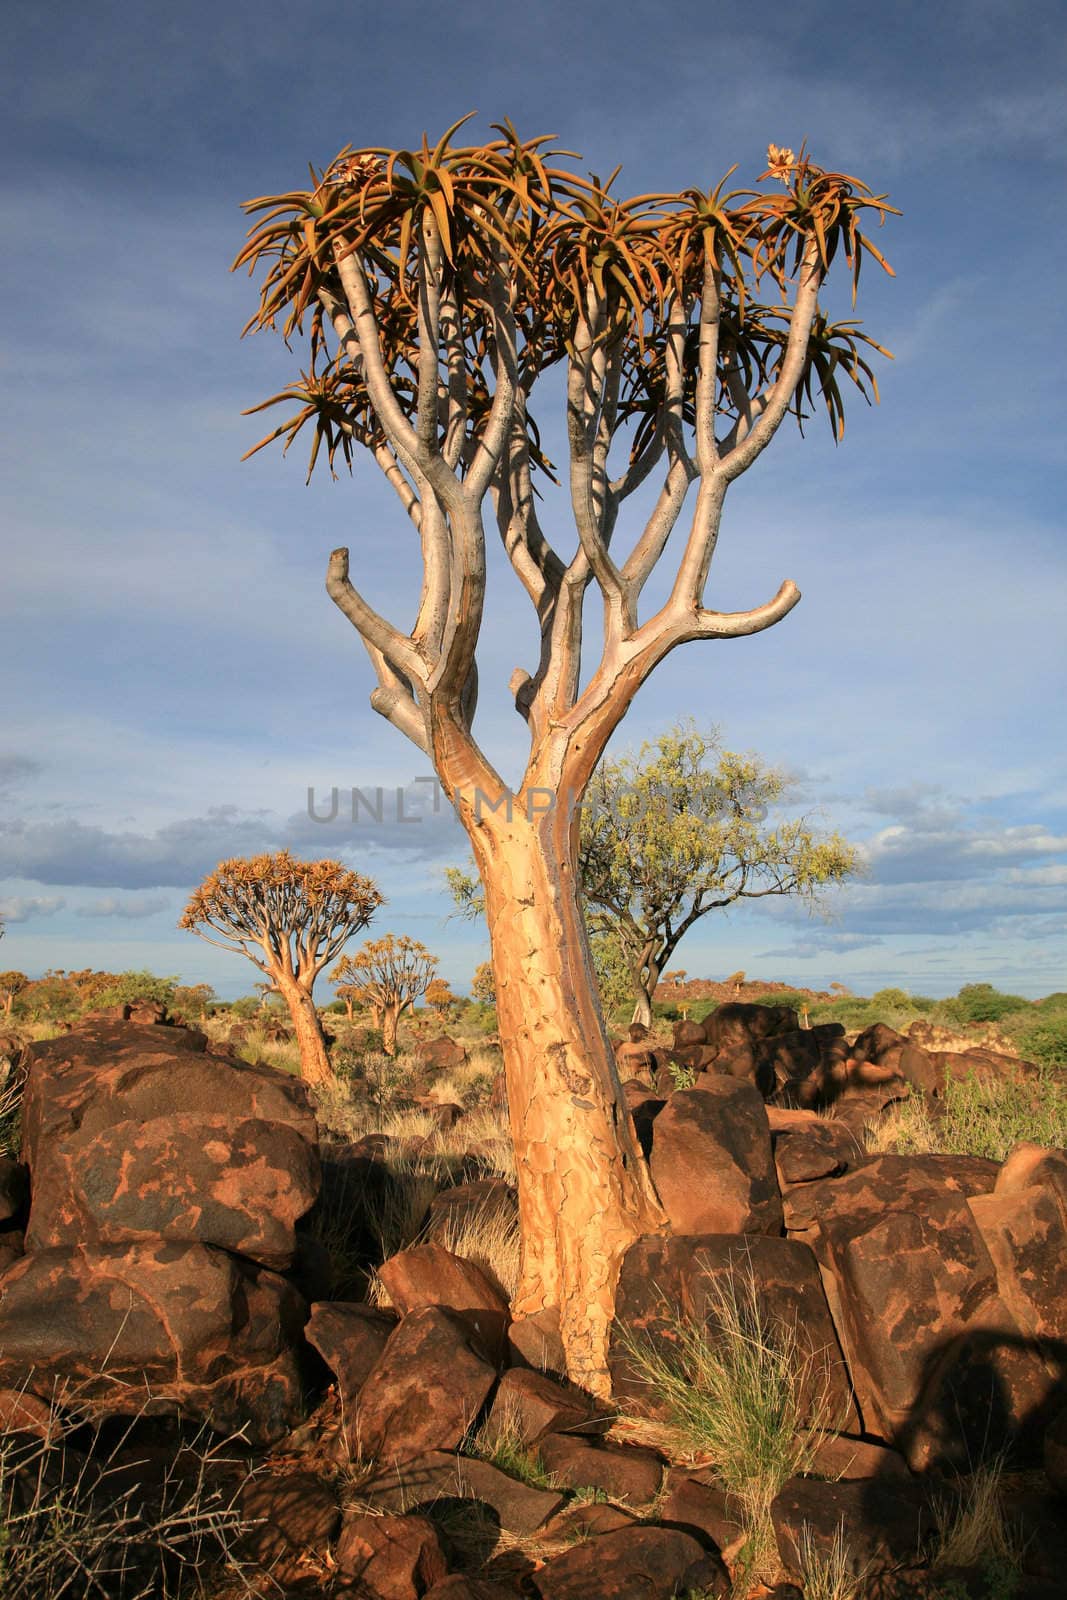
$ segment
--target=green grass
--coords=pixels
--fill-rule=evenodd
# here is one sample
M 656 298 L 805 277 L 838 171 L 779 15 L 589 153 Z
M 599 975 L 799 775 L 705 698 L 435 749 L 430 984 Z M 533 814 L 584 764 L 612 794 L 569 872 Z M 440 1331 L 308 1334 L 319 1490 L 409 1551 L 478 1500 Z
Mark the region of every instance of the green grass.
M 1036 1076 L 1019 1081 L 1009 1078 L 998 1080 L 971 1074 L 962 1081 L 948 1080 L 942 1101 L 943 1113 L 933 1117 L 923 1096 L 916 1093 L 894 1107 L 868 1138 L 868 1148 L 910 1154 L 976 1155 L 1001 1162 L 1016 1144 L 1026 1141 L 1049 1147 L 1067 1147 L 1067 1081 L 1048 1068 Z
M 621 1328 L 620 1345 L 634 1375 L 647 1385 L 675 1434 L 682 1454 L 709 1458 L 722 1486 L 736 1498 L 748 1540 L 744 1563 L 747 1573 L 759 1573 L 777 1561 L 769 1508 L 785 1481 L 808 1466 L 822 1418 L 813 1418 L 805 1397 L 810 1389 L 811 1360 L 801 1348 L 796 1327 L 771 1319 L 762 1307 L 751 1268 L 725 1280 L 709 1280 L 707 1298 L 708 1326 L 674 1318 L 665 1339 L 654 1340 Z
M 489 1463 L 508 1475 L 535 1489 L 552 1490 L 557 1488 L 556 1482 L 545 1466 L 536 1448 L 525 1441 L 516 1419 L 506 1412 L 501 1416 L 488 1420 L 471 1436 L 466 1452 Z

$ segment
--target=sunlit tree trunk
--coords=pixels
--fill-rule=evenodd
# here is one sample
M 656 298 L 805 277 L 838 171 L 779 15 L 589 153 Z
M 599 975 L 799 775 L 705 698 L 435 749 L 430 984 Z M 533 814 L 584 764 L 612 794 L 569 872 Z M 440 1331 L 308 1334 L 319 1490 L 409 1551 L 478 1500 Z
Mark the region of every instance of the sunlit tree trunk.
M 395 1056 L 397 1051 L 397 1036 L 399 1019 L 401 1007 L 397 1002 L 383 1004 L 381 1011 L 381 1019 L 382 1047 L 384 1052 L 391 1056 Z
M 514 1312 L 519 1316 L 558 1307 L 569 1376 L 595 1393 L 609 1393 L 606 1356 L 618 1271 L 624 1252 L 639 1236 L 665 1227 L 665 1219 L 632 1129 L 601 1011 L 578 889 L 576 829 L 563 802 L 549 814 L 529 817 L 516 801 L 511 818 L 484 814 L 479 824 L 465 818 L 485 890 L 511 1126 L 516 1155 L 523 1256 Z
M 286 1002 L 292 1021 L 301 1058 L 301 1076 L 311 1084 L 329 1083 L 335 1081 L 320 1020 L 311 994 L 297 981 L 282 975 L 277 980 L 278 988 Z

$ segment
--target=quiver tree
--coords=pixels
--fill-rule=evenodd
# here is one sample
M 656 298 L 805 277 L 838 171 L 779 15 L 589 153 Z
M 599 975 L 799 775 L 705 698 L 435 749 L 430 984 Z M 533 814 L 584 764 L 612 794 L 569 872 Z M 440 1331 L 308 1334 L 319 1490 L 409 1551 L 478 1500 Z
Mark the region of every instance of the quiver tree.
M 421 552 L 421 585 L 405 625 L 387 619 L 352 585 L 347 548 L 330 555 L 326 589 L 364 641 L 377 681 L 370 704 L 427 754 L 468 832 L 485 889 L 518 1177 L 523 1246 L 516 1315 L 558 1306 L 569 1375 L 604 1392 L 608 1335 L 621 1253 L 665 1219 L 631 1129 L 599 1005 L 577 888 L 577 805 L 611 735 L 647 675 L 679 644 L 753 634 L 783 619 L 800 597 L 792 581 L 755 609 L 730 614 L 708 607 L 704 593 L 727 490 L 758 458 L 790 412 L 800 421 L 819 394 L 837 435 L 843 423 L 842 380 L 866 394 L 873 381 L 856 324 L 828 320 L 819 297 L 831 265 L 844 258 L 856 283 L 865 253 L 881 259 L 861 230 L 865 212 L 881 220 L 889 207 L 858 181 L 772 147 L 762 189 L 727 193 L 725 186 L 620 199 L 607 184 L 553 164 L 546 137 L 521 142 L 509 124 L 488 144 L 459 146 L 452 128 L 432 150 L 346 149 L 304 189 L 247 202 L 256 220 L 235 265 L 265 269 L 258 308 L 247 326 L 307 339 L 306 370 L 263 406 L 290 402 L 296 409 L 256 447 L 312 429 L 311 465 L 368 450 L 394 491 Z M 509 687 L 529 731 L 529 760 L 513 793 L 474 737 L 475 655 L 486 606 L 485 508 L 489 502 L 510 564 L 534 607 L 537 640 L 530 669 L 516 668 Z M 564 375 L 572 539 L 543 528 L 534 479 L 553 477 L 534 414 L 537 378 L 554 366 Z M 662 599 L 640 604 L 692 488 L 695 504 Z M 601 603 L 599 647 L 583 672 L 584 599 L 592 585 Z M 650 515 L 627 526 L 626 503 L 658 471 L 660 488 Z
M 398 936 L 390 934 L 381 939 L 367 942 L 353 955 L 341 957 L 331 976 L 334 981 L 355 991 L 359 1001 L 371 1010 L 376 1027 L 381 1029 L 383 1050 L 390 1055 L 396 1055 L 398 1022 L 402 1014 L 431 988 L 438 959 L 419 942 L 406 935 Z
M 223 861 L 193 894 L 178 924 L 217 946 L 242 953 L 258 967 L 287 1003 L 300 1052 L 302 1074 L 311 1084 L 331 1081 L 333 1074 L 313 995 L 314 981 L 353 936 L 364 929 L 384 899 L 372 881 L 331 860 L 303 862 L 284 850 L 277 853 Z
M 426 1004 L 441 1023 L 447 1020 L 457 1003 L 457 997 L 452 991 L 446 979 L 434 977 L 425 991 L 424 999 Z
M 30 980 L 25 974 L 12 970 L 0 972 L 0 1002 L 5 1016 L 10 1016 L 15 998 L 28 987 Z
M 722 749 L 716 733 L 703 734 L 694 726 L 677 725 L 633 754 L 601 762 L 588 787 L 581 825 L 580 870 L 591 930 L 617 936 L 630 971 L 636 1002 L 633 1020 L 651 1027 L 653 995 L 681 938 L 708 913 L 744 901 L 790 895 L 814 904 L 822 890 L 845 879 L 857 866 L 856 852 L 838 833 L 822 833 L 806 818 L 786 819 L 772 815 L 790 793 L 786 775 L 751 754 L 741 755 Z M 737 971 L 726 980 L 738 994 L 746 974 Z

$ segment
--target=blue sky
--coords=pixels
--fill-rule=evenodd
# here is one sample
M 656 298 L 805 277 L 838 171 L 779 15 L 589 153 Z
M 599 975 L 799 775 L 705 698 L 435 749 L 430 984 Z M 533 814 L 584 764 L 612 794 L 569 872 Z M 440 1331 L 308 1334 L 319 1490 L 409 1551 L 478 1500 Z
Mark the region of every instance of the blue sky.
M 797 801 L 862 846 L 868 871 L 813 920 L 785 901 L 704 920 L 675 958 L 695 977 L 743 969 L 785 981 L 944 994 L 977 979 L 1035 996 L 1067 985 L 1067 764 L 1064 759 L 1062 312 L 1065 108 L 1063 16 L 1054 4 L 728 6 L 685 0 L 636 15 L 610 3 L 432 4 L 413 11 L 361 4 L 59 4 L 8 15 L 0 116 L 5 151 L 2 360 L 0 908 L 7 925 L 0 966 L 148 968 L 247 993 L 252 967 L 174 928 L 188 891 L 221 857 L 289 845 L 304 855 L 342 855 L 375 878 L 388 898 L 373 931 L 408 931 L 441 953 L 443 973 L 461 988 L 487 951 L 482 932 L 450 920 L 439 869 L 466 856 L 461 831 L 447 820 L 353 830 L 308 819 L 307 789 L 410 785 L 427 763 L 367 706 L 372 677 L 357 638 L 322 590 L 329 548 L 350 543 L 362 588 L 401 618 L 413 605 L 408 533 L 368 462 L 350 479 L 303 486 L 303 448 L 239 463 L 264 426 L 240 411 L 281 387 L 298 364 L 277 339 L 238 339 L 255 297 L 249 279 L 227 271 L 245 233 L 240 200 L 296 186 L 346 144 L 407 144 L 478 108 L 477 132 L 507 114 L 525 135 L 551 131 L 602 174 L 621 161 L 628 192 L 711 184 L 734 162 L 751 182 L 772 139 L 885 189 L 903 212 L 880 236 L 898 276 L 869 273 L 860 302 L 866 327 L 897 355 L 880 369 L 881 406 L 853 408 L 842 447 L 820 426 L 777 443 L 731 494 L 708 595 L 723 610 L 760 603 L 791 576 L 805 597 L 783 625 L 756 638 L 677 651 L 642 690 L 615 743 L 636 745 L 687 713 L 797 774 Z M 492 756 L 517 776 L 525 732 L 501 685 L 534 648 L 530 612 L 510 574 L 493 566 L 479 730 Z

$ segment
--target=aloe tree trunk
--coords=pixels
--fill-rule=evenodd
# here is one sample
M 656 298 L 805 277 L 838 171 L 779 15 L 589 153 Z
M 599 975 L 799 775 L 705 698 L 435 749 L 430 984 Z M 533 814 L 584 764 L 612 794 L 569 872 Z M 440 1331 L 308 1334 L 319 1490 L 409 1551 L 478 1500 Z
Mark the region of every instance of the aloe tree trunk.
M 516 1156 L 522 1247 L 520 1282 L 512 1309 L 517 1317 L 558 1307 L 569 1376 L 595 1393 L 609 1393 L 606 1357 L 618 1272 L 624 1252 L 638 1237 L 665 1227 L 665 1218 L 633 1131 L 601 1010 L 578 888 L 576 819 L 562 783 L 556 804 L 547 813 L 530 815 L 519 796 L 510 813 L 464 816 L 485 890 L 511 1126 Z
M 334 1082 L 334 1076 L 320 1020 L 310 990 L 298 980 L 283 973 L 277 976 L 275 981 L 286 1002 L 293 1025 L 301 1059 L 301 1076 L 312 1085 Z

